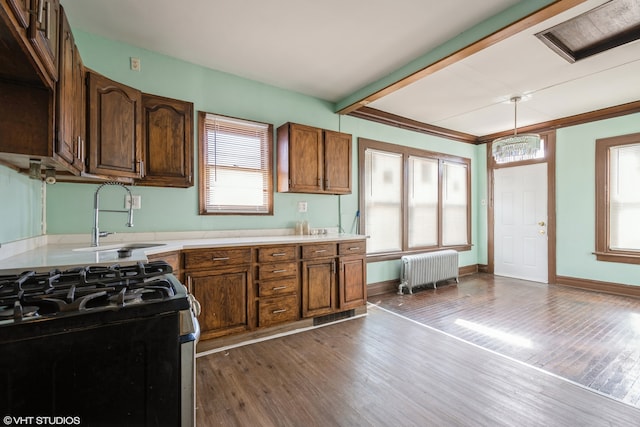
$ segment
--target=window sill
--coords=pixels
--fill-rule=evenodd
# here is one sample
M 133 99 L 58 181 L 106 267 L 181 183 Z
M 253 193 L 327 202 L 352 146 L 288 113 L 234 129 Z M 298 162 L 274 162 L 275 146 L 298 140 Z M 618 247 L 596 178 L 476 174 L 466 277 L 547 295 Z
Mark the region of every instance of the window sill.
M 598 261 L 611 262 L 623 263 L 634 264 L 640 264 L 640 253 L 618 252 L 594 252 Z

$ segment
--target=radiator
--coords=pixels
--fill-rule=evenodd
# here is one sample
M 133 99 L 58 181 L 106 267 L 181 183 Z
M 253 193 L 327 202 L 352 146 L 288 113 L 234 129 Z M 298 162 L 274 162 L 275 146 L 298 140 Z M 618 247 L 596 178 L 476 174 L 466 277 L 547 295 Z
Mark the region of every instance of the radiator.
M 410 255 L 401 256 L 401 282 L 398 288 L 398 294 L 403 294 L 403 287 L 407 288 L 411 295 L 413 287 L 429 284 L 433 284 L 434 290 L 438 281 L 455 278 L 458 283 L 458 252 L 454 250 L 449 249 L 439 251 Z

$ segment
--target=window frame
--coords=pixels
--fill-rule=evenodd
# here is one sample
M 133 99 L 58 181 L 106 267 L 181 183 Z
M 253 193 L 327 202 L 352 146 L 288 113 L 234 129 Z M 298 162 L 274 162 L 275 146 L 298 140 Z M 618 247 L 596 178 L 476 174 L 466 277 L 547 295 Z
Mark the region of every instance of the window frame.
M 626 135 L 597 139 L 595 146 L 595 199 L 596 203 L 595 222 L 595 251 L 596 259 L 600 261 L 635 264 L 640 264 L 640 247 L 637 251 L 623 250 L 618 250 L 610 248 L 610 219 L 609 215 L 610 201 L 609 195 L 610 191 L 609 181 L 610 167 L 609 151 L 611 147 L 640 144 L 640 133 L 635 133 Z
M 372 140 L 365 138 L 358 138 L 359 154 L 359 172 L 360 180 L 359 184 L 360 224 L 360 234 L 369 234 L 366 228 L 365 171 L 365 154 L 367 149 L 398 154 L 402 154 L 402 181 L 401 185 L 402 199 L 401 235 L 402 246 L 401 250 L 367 254 L 367 261 L 378 261 L 398 259 L 403 255 L 407 254 L 434 251 L 444 249 L 453 249 L 459 251 L 467 251 L 472 249 L 472 204 L 471 159 L 463 157 L 441 153 L 395 144 Z M 408 182 L 408 163 L 410 155 L 422 158 L 438 159 L 438 243 L 434 246 L 427 246 L 408 248 L 409 237 Z M 443 193 L 442 168 L 445 162 L 464 164 L 467 169 L 467 206 L 466 210 L 467 222 L 466 226 L 467 244 L 442 245 L 443 222 L 442 224 Z
M 272 216 L 274 211 L 274 194 L 273 175 L 274 171 L 273 160 L 273 153 L 274 129 L 273 124 L 204 111 L 198 111 L 198 146 L 199 150 L 198 169 L 199 183 L 198 181 L 199 197 L 199 215 L 241 215 Z M 267 137 L 265 155 L 262 160 L 267 167 L 266 179 L 267 181 L 267 204 L 265 212 L 255 212 L 224 210 L 210 211 L 206 209 L 206 170 L 205 159 L 207 150 L 206 127 L 207 115 L 211 115 L 228 119 L 267 126 Z

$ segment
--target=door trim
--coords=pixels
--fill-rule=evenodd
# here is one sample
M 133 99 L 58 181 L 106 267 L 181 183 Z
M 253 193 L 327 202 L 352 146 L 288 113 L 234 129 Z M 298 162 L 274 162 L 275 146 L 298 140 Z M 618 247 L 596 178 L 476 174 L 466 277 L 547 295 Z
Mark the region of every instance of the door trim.
M 493 171 L 500 168 L 520 166 L 539 163 L 547 163 L 547 224 L 548 246 L 547 250 L 548 256 L 548 284 L 556 284 L 556 210 L 555 201 L 556 175 L 555 171 L 556 165 L 556 135 L 555 130 L 540 134 L 546 143 L 545 158 L 510 163 L 505 165 L 500 165 L 496 163 L 492 156 L 492 142 L 487 142 L 487 187 L 488 205 L 487 220 L 488 224 L 487 237 L 488 264 L 486 272 L 494 274 L 494 227 L 495 223 L 494 218 L 494 188 Z

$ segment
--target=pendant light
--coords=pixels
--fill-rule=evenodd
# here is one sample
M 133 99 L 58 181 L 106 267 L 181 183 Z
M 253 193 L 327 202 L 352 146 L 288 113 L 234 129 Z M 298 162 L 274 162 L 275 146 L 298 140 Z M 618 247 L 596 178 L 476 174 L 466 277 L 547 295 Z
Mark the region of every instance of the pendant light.
M 517 103 L 521 100 L 521 96 L 515 96 L 510 100 L 514 105 L 514 134 L 509 136 L 501 137 L 494 140 L 492 144 L 492 154 L 497 163 L 503 163 L 511 161 L 527 160 L 535 158 L 536 154 L 539 150 L 541 145 L 541 140 L 539 134 L 517 134 Z

